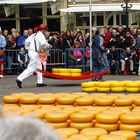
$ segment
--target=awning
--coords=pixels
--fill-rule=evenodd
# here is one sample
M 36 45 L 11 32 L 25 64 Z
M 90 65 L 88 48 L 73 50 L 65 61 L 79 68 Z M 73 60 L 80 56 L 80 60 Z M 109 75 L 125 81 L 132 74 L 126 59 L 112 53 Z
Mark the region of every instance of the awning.
M 0 0 L 0 4 L 30 4 L 41 3 L 51 1 L 55 2 L 57 0 Z
M 123 11 L 123 8 L 121 7 L 122 3 L 120 4 L 103 4 L 105 5 L 101 4 L 93 4 L 92 7 L 92 12 L 108 12 L 119 11 Z M 89 12 L 89 5 L 82 6 L 82 5 L 80 6 L 72 6 L 65 9 L 60 9 L 61 12 L 69 12 L 67 13 L 76 12 Z M 140 3 L 130 3 L 134 6 L 130 9 L 133 10 L 140 10 Z

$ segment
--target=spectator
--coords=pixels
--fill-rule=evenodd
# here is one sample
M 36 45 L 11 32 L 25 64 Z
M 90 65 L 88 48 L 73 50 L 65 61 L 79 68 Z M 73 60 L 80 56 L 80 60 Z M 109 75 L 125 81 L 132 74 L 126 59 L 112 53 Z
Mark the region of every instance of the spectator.
M 5 36 L 6 42 L 8 38 L 8 30 L 4 30 L 3 33 L 4 38 Z
M 110 48 L 112 46 L 117 46 L 115 47 L 120 48 L 121 43 L 120 40 L 119 35 L 118 37 L 116 29 L 113 29 L 112 33 L 112 37 L 109 41 Z
M 25 41 L 28 37 L 28 31 L 26 30 L 24 30 L 23 35 L 18 38 L 18 41 L 17 44 L 19 50 L 21 47 L 24 47 Z
M 112 37 L 112 36 L 107 27 L 104 27 L 105 34 L 104 41 L 104 47 L 108 48 L 109 46 L 109 41 Z
M 26 52 L 24 47 L 21 47 L 19 52 L 18 55 L 18 60 L 20 68 L 20 73 L 24 71 L 27 66 L 28 59 L 27 52 Z
M 119 74 L 120 62 L 119 63 L 120 59 L 120 55 L 117 49 L 116 50 L 116 46 L 112 46 L 109 54 L 108 55 L 108 60 L 110 65 L 110 69 L 112 70 L 115 69 L 115 74 L 118 75 Z
M 18 31 L 14 28 L 11 29 L 11 34 L 16 33 Z
M 46 49 L 45 48 L 41 48 L 39 52 L 39 58 L 43 67 L 43 70 L 46 71 L 47 62 L 47 58 Z
M 122 74 L 123 74 L 125 70 L 125 66 L 127 69 L 128 63 L 130 66 L 130 74 L 133 74 L 134 66 L 133 58 L 135 54 L 136 53 L 132 52 L 130 48 L 128 46 L 126 49 L 126 52 L 123 52 L 121 55 L 121 61 L 120 59 L 121 63 L 121 68 Z
M 4 73 L 4 62 L 5 64 L 4 59 L 4 53 L 6 45 L 6 40 L 4 36 L 2 35 L 2 31 L 0 26 L 0 78 L 3 78 L 4 76 L 3 77 Z
M 124 42 L 124 49 L 127 49 L 125 48 L 130 47 L 131 49 L 133 41 L 133 36 L 129 33 L 131 32 L 126 32 L 126 34 Z
M 69 54 L 69 59 L 70 57 L 69 64 L 70 66 L 79 65 L 80 65 L 85 62 L 84 61 L 82 50 L 81 52 L 80 47 L 80 42 L 77 40 L 74 41 L 74 47 L 73 45 L 74 50 L 73 48 L 72 50 Z
M 46 124 L 38 120 L 31 118 L 27 118 L 19 117 L 13 116 L 15 117 L 9 117 L 1 118 L 0 121 L 0 139 L 3 140 L 60 140 L 60 139 L 55 132 L 55 130 Z
M 120 37 L 124 37 L 125 35 L 125 34 L 124 30 L 122 26 L 119 26 L 118 29 L 118 34 Z
M 29 28 L 28 31 L 28 36 L 31 36 L 33 33 L 33 29 Z
M 85 48 L 86 46 L 85 40 L 84 40 L 82 35 L 77 36 L 77 37 L 76 41 L 77 39 L 80 43 L 80 47 L 82 48 Z

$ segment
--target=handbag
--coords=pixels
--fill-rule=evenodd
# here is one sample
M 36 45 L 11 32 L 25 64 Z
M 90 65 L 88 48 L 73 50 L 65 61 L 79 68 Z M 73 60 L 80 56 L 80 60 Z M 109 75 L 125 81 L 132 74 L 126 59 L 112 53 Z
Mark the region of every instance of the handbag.
M 0 56 L 4 56 L 5 55 L 5 51 L 4 50 L 0 50 Z

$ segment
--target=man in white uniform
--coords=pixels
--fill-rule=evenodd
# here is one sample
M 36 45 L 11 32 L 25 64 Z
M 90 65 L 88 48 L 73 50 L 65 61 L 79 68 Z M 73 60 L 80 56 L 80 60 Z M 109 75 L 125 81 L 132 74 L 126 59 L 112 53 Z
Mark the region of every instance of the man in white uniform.
M 47 41 L 45 37 L 45 33 L 47 30 L 47 26 L 43 24 L 42 24 L 40 25 L 39 25 L 38 29 L 39 31 L 33 35 L 32 34 L 32 38 L 29 45 L 28 53 L 30 61 L 28 66 L 27 69 L 24 70 L 17 78 L 16 82 L 18 87 L 21 88 L 22 88 L 22 81 L 26 78 L 33 74 L 35 72 L 37 72 L 37 87 L 43 87 L 47 86 L 47 85 L 43 83 L 43 77 L 41 72 L 37 71 L 38 70 L 42 70 L 42 66 L 40 61 L 38 57 L 38 53 L 40 49 L 40 48 L 44 47 L 42 48 L 49 48 L 50 46 Z M 25 43 L 26 45 L 26 40 Z M 28 41 L 28 38 L 27 39 Z

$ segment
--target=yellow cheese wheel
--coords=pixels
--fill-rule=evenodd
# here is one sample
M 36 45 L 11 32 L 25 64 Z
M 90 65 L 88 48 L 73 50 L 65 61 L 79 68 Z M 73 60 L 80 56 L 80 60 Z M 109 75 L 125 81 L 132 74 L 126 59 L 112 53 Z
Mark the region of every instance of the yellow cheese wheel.
M 68 122 L 62 122 L 60 123 L 48 123 L 49 125 L 56 129 L 61 128 L 66 128 L 70 125 L 69 124 Z
M 37 97 L 35 96 L 24 96 L 20 98 L 20 102 L 23 104 L 36 104 L 37 102 Z
M 116 106 L 128 106 L 132 105 L 133 101 L 133 99 L 125 97 L 117 99 L 116 99 L 114 103 L 115 103 Z
M 70 95 L 66 95 L 68 96 L 61 96 L 56 98 L 57 103 L 63 105 L 70 105 L 74 104 L 75 100 L 75 98 Z
M 98 137 L 99 136 L 104 135 L 108 133 L 105 129 L 99 128 L 86 128 L 82 130 L 81 130 L 80 134 L 91 135 L 97 136 Z
M 118 87 L 125 87 L 125 84 L 122 82 L 112 82 L 111 85 L 111 87 L 115 87 L 113 88 Z
M 54 104 L 55 102 L 55 97 L 51 96 L 43 96 L 38 98 L 38 103 L 41 104 Z
M 126 91 L 131 92 L 139 92 L 139 88 L 135 87 L 137 88 L 130 88 L 126 87 Z
M 97 98 L 94 100 L 95 104 L 95 105 L 104 106 L 109 106 L 113 105 L 114 100 L 112 98 L 108 97 L 100 97 L 102 98 Z
M 89 95 L 92 97 L 99 97 L 106 96 L 108 94 L 104 93 L 94 93 Z
M 72 113 L 74 114 L 70 115 L 70 118 L 72 122 L 82 123 L 91 122 L 94 118 L 95 116 L 93 114 L 89 113 Z
M 30 105 L 26 104 L 28 105 L 21 105 L 23 104 L 20 105 L 21 109 L 29 109 L 29 108 L 33 110 L 40 108 L 40 106 L 38 105 Z
M 134 82 L 135 81 L 129 80 L 120 81 L 125 84 L 123 85 L 126 86 L 126 84 Z
M 137 99 L 134 99 L 134 103 L 136 106 L 140 106 L 140 99 L 139 98 L 135 98 Z
M 119 120 L 119 116 L 116 114 L 105 113 L 101 113 L 97 115 L 96 116 L 96 120 L 98 123 L 109 124 L 114 124 L 118 122 Z
M 82 106 L 87 106 L 92 105 L 94 101 L 93 102 L 93 98 L 88 97 L 90 98 L 88 98 L 83 97 L 76 99 L 76 101 L 75 101 L 77 105 Z
M 83 88 L 96 87 L 98 84 L 99 83 L 101 82 L 95 82 L 91 81 L 93 82 L 85 82 L 81 84 L 82 88 Z
M 82 69 L 70 69 L 70 72 L 73 73 L 81 73 L 82 71 Z
M 125 87 L 111 87 L 111 91 L 116 92 L 121 92 L 125 91 Z
M 93 92 L 97 90 L 97 88 L 95 87 L 91 87 L 87 88 L 82 88 L 82 91 L 89 92 Z
M 108 131 L 114 131 L 118 130 L 119 125 L 117 124 L 107 124 L 95 123 L 95 127 L 100 128 L 102 128 Z
M 54 93 L 40 93 L 36 95 L 39 97 L 43 97 L 41 96 L 45 97 L 43 96 L 47 97 L 54 96 Z
M 71 73 L 70 75 L 73 77 L 80 76 L 81 76 L 81 73 Z
M 120 131 L 115 131 L 110 133 L 110 134 L 123 136 L 127 137 L 127 140 L 136 140 L 137 136 L 138 135 L 134 132 L 132 131 L 122 130 L 118 130 Z
M 45 114 L 44 112 L 39 111 L 37 112 L 27 112 L 23 114 L 23 116 L 30 117 L 34 117 L 39 119 L 43 119 Z
M 69 137 L 73 135 L 75 135 L 79 133 L 79 130 L 75 128 L 58 128 L 60 129 L 56 129 L 56 132 L 59 134 L 63 134 L 67 137 Z
M 19 103 L 19 97 L 10 95 L 6 95 L 8 96 L 3 96 L 2 99 L 3 102 L 6 103 L 11 104 L 15 104 Z
M 77 134 L 78 135 L 74 135 L 70 137 L 70 140 L 97 140 L 97 136 L 91 135 Z
M 126 82 L 126 87 L 131 88 L 139 88 L 139 83 L 135 82 L 128 82 L 127 84 Z
M 70 69 L 66 68 L 59 68 L 59 73 L 70 73 Z
M 7 111 L 2 113 L 2 114 L 4 117 L 13 116 L 17 116 L 21 115 L 20 111 L 15 111 L 11 110 L 13 111 Z
M 70 76 L 71 74 L 67 72 L 65 73 L 59 73 L 59 75 L 64 76 Z
M 109 92 L 110 91 L 110 87 L 97 87 L 97 91 L 102 92 Z
M 85 128 L 92 128 L 93 127 L 93 123 L 92 122 L 88 123 L 72 123 L 74 122 L 70 123 L 70 127 L 73 128 L 77 128 L 75 129 L 81 130 Z
M 127 124 L 140 124 L 140 114 L 136 114 L 136 115 L 132 112 L 133 113 L 129 113 L 121 115 L 120 120 L 122 123 Z
M 125 130 L 137 132 L 140 132 L 140 124 L 132 124 L 134 125 L 130 124 L 120 124 L 120 130 Z
M 46 118 L 47 122 L 57 123 L 66 122 L 67 121 L 69 116 L 68 115 L 67 113 L 61 112 L 56 112 L 58 113 L 54 112 L 50 112 L 45 115 L 45 120 Z
M 98 87 L 105 88 L 110 88 L 110 84 L 111 86 L 110 82 L 100 82 L 98 85 Z
M 59 73 L 59 68 L 52 68 L 52 72 L 55 73 Z
M 110 134 L 108 135 L 103 135 L 98 138 L 98 140 L 127 140 L 127 137 L 123 136 L 115 135 Z
M 24 93 L 20 93 L 21 97 L 26 96 L 38 96 L 36 94 L 28 92 L 22 92 Z

